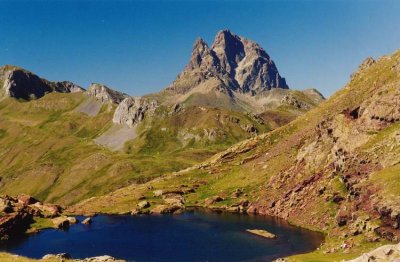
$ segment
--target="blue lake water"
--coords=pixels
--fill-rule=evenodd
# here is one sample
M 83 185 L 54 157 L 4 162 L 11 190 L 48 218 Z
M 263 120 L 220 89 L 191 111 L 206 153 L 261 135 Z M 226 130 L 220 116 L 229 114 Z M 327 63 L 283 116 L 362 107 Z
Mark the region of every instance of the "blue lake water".
M 254 216 L 226 213 L 219 213 L 197 210 L 179 215 L 167 215 L 123 216 L 101 215 L 94 217 L 91 225 L 76 224 L 71 226 L 69 230 L 65 231 L 49 229 L 15 241 L 2 248 L 5 251 L 34 258 L 41 258 L 44 254 L 68 253 L 74 258 L 82 258 L 103 255 L 109 255 L 130 261 L 270 261 L 279 257 L 311 251 L 317 248 L 323 240 L 323 236 L 318 233 L 292 226 L 281 220 L 262 216 Z M 248 233 L 245 229 L 264 229 L 277 235 L 277 239 L 268 239 Z

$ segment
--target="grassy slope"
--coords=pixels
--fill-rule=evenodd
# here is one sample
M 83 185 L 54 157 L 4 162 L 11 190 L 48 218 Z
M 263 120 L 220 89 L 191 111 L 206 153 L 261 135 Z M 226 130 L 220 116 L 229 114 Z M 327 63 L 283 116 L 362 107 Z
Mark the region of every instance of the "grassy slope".
M 377 243 L 369 242 L 364 235 L 345 237 L 341 236 L 349 227 L 337 228 L 335 217 L 341 205 L 337 204 L 327 198 L 334 193 L 341 194 L 346 197 L 347 189 L 339 175 L 331 176 L 332 172 L 330 164 L 332 160 L 331 150 L 333 145 L 328 141 L 317 142 L 316 147 L 311 150 L 312 154 L 305 158 L 306 164 L 296 161 L 298 155 L 316 140 L 316 126 L 326 121 L 343 133 L 342 144 L 352 144 L 359 138 L 365 139 L 351 152 L 356 156 L 361 155 L 382 165 L 382 170 L 378 172 L 368 173 L 360 185 L 365 188 L 374 184 L 382 184 L 384 199 L 399 195 L 398 176 L 399 165 L 394 161 L 399 155 L 400 145 L 392 142 L 393 136 L 399 129 L 399 124 L 394 124 L 371 133 L 359 131 L 363 135 L 352 137 L 343 130 L 357 131 L 357 125 L 344 119 L 342 112 L 346 109 L 356 108 L 366 101 L 370 101 L 384 93 L 394 93 L 399 83 L 399 73 L 392 69 L 400 59 L 400 52 L 396 52 L 390 59 L 384 58 L 369 68 L 364 70 L 345 87 L 319 106 L 288 124 L 269 133 L 238 144 L 226 151 L 216 155 L 204 163 L 201 168 L 190 169 L 189 171 L 178 173 L 147 183 L 152 186 L 151 190 L 175 187 L 184 184 L 188 185 L 203 184 L 196 192 L 187 196 L 189 205 L 202 204 L 205 198 L 217 195 L 228 196 L 220 205 L 228 205 L 239 200 L 228 197 L 237 188 L 243 188 L 249 200 L 259 206 L 263 212 L 283 217 L 294 224 L 327 233 L 326 243 L 316 252 L 292 257 L 296 261 L 335 261 L 356 256 L 386 242 L 382 240 Z M 146 195 L 152 203 L 158 203 L 159 199 L 153 197 L 146 186 L 137 187 L 132 186 L 118 190 L 107 196 L 96 198 L 76 206 L 76 210 L 93 210 L 109 212 L 126 212 L 135 206 L 138 196 Z M 269 211 L 269 200 L 279 199 L 287 192 L 314 175 L 319 173 L 323 176 L 304 190 L 292 195 L 294 199 L 301 195 L 300 202 L 295 202 L 281 210 Z M 337 249 L 345 241 L 349 241 L 354 247 L 345 250 Z M 324 198 L 316 195 L 320 187 L 325 187 Z M 391 147 L 376 147 L 377 144 L 395 146 Z M 114 203 L 112 207 L 103 205 L 110 202 Z
M 169 115 L 165 108 L 159 108 L 154 117 L 139 126 L 139 138 L 127 143 L 124 152 L 114 152 L 93 143 L 94 138 L 111 126 L 112 110 L 107 106 L 103 106 L 100 114 L 93 118 L 73 110 L 87 98 L 81 93 L 68 94 L 52 93 L 38 100 L 27 102 L 6 98 L 0 101 L 0 161 L 1 193 L 13 194 L 24 193 L 33 195 L 42 200 L 64 204 L 71 204 L 93 196 L 105 194 L 118 188 L 135 183 L 142 183 L 169 172 L 180 170 L 204 160 L 214 154 L 241 140 L 253 136 L 242 129 L 241 125 L 253 124 L 261 133 L 270 129 L 269 125 L 261 125 L 251 117 L 242 113 L 216 109 L 200 109 L 196 107 L 189 107 L 176 115 Z M 204 129 L 216 131 L 212 141 L 205 139 Z M 183 139 L 184 134 L 201 139 Z M 238 123 L 230 122 L 229 117 L 237 119 Z

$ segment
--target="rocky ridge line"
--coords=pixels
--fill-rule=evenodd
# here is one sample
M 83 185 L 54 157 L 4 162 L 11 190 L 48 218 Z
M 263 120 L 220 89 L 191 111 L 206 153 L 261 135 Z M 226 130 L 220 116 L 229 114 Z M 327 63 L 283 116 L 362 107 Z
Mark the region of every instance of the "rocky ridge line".
M 81 92 L 85 90 L 83 88 L 73 83 L 68 81 L 56 82 L 52 82 L 45 79 L 41 78 L 34 74 L 26 70 L 16 67 L 7 65 L 7 66 L 0 67 L 0 83 L 2 83 L 3 94 L 7 96 L 12 97 L 19 99 L 23 99 L 27 100 L 36 99 L 44 96 L 45 94 L 53 92 L 68 93 Z

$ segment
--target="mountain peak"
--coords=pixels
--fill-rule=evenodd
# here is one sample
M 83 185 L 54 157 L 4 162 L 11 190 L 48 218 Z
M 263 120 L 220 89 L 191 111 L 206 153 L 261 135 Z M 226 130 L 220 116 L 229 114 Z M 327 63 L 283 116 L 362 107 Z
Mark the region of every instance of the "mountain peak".
M 0 95 L 4 95 L 10 97 L 27 100 L 36 99 L 41 97 L 48 93 L 54 92 L 65 93 L 81 92 L 85 90 L 81 87 L 73 83 L 68 81 L 56 82 L 49 81 L 36 75 L 29 71 L 19 67 L 11 65 L 7 65 L 0 67 Z
M 232 33 L 229 29 L 224 29 L 217 33 L 210 49 L 207 44 L 202 38 L 198 38 L 194 44 L 191 58 L 185 69 L 167 89 L 177 93 L 183 94 L 204 83 L 211 83 L 203 85 L 210 89 L 210 85 L 215 85 L 215 88 L 219 90 L 234 91 L 242 93 L 248 93 L 253 95 L 274 88 L 288 88 L 285 79 L 281 77 L 275 64 L 267 53 L 257 43 Z
M 203 48 L 208 47 L 208 46 L 204 39 L 200 37 L 198 37 L 195 42 L 193 46 L 193 51 L 199 48 Z

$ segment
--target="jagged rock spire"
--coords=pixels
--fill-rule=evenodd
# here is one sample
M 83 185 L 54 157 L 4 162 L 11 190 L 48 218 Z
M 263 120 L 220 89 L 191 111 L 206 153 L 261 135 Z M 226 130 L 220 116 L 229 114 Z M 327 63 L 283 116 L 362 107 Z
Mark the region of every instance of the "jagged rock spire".
M 178 93 L 184 93 L 213 78 L 213 84 L 218 83 L 218 89 L 222 87 L 229 91 L 235 91 L 245 93 L 256 94 L 274 88 L 288 88 L 285 79 L 281 77 L 274 62 L 262 47 L 260 47 L 257 43 L 234 34 L 228 30 L 221 30 L 217 34 L 210 49 L 206 42 L 200 38 L 197 39 L 193 47 L 192 55 L 190 61 L 183 71 L 171 85 L 168 89 Z

